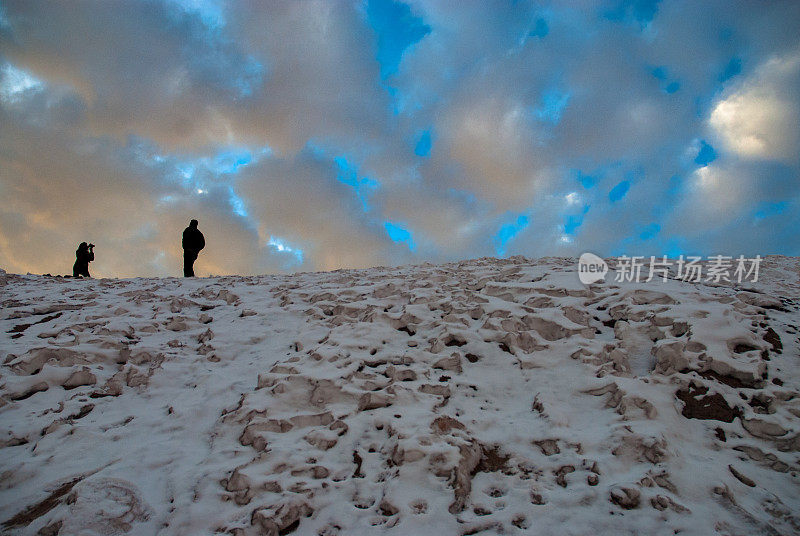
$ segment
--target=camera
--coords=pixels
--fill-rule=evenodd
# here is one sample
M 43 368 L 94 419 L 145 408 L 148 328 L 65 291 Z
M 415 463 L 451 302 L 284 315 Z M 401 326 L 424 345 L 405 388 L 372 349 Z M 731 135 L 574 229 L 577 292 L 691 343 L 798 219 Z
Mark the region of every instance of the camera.
M 92 248 L 96 246 L 95 245 L 91 243 L 89 243 L 88 246 L 88 248 Z

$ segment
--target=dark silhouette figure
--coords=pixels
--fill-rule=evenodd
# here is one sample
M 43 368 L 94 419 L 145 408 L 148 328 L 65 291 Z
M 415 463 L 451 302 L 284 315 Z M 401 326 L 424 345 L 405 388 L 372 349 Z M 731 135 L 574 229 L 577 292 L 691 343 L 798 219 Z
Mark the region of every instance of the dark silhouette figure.
M 73 277 L 91 277 L 88 270 L 88 266 L 89 262 L 93 261 L 95 257 L 93 252 L 94 244 L 87 244 L 86 242 L 82 242 L 76 251 L 76 260 L 73 267 Z
M 184 250 L 184 277 L 194 277 L 193 265 L 198 256 L 199 252 L 204 248 L 205 244 L 204 236 L 197 227 L 198 221 L 193 219 L 188 227 L 184 230 L 182 240 L 182 246 Z

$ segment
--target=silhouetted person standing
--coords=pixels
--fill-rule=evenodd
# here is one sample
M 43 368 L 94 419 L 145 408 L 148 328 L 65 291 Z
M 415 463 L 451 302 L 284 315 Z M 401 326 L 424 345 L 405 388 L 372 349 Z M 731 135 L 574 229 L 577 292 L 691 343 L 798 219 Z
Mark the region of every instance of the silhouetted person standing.
M 184 250 L 184 277 L 194 277 L 193 265 L 198 256 L 198 253 L 204 248 L 205 244 L 204 236 L 197 227 L 199 222 L 193 219 L 188 227 L 184 230 L 182 240 L 182 246 Z
M 76 251 L 76 260 L 73 266 L 73 277 L 91 277 L 88 270 L 88 263 L 94 260 L 94 251 L 93 253 L 94 244 L 87 244 L 86 242 L 82 242 Z

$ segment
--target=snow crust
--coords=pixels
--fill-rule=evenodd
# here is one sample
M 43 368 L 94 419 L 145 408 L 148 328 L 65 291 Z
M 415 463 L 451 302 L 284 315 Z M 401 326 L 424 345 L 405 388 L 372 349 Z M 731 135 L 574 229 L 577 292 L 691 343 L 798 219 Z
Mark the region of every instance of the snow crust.
M 153 535 L 368 534 L 675 534 L 690 535 L 800 534 L 800 314 L 800 259 L 771 256 L 763 262 L 759 282 L 740 285 L 675 281 L 579 283 L 574 259 L 485 258 L 457 263 L 275 276 L 180 279 L 80 280 L 0 272 L 0 525 L 5 534 Z

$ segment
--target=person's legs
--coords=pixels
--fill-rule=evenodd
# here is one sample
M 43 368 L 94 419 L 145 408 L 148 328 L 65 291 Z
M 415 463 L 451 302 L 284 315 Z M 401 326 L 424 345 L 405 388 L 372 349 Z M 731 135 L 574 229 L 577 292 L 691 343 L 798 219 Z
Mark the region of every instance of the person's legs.
M 197 257 L 196 253 L 189 251 L 184 251 L 184 277 L 194 277 L 193 264 Z

